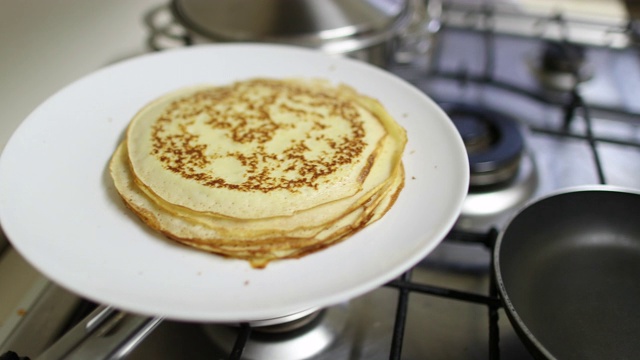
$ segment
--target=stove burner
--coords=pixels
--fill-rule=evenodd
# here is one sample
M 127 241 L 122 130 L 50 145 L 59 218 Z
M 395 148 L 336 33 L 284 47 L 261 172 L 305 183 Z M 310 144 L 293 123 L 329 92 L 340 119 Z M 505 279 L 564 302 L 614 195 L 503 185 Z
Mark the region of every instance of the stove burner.
M 289 321 L 270 325 L 258 326 L 252 324 L 253 331 L 257 333 L 268 334 L 285 334 L 290 335 L 298 331 L 305 331 L 309 326 L 313 327 L 316 323 L 315 321 L 319 319 L 325 312 L 317 310 L 305 316 Z
M 470 231 L 485 232 L 494 227 L 504 225 L 510 216 L 511 211 L 524 204 L 532 198 L 538 187 L 538 171 L 533 156 L 526 152 L 522 159 L 515 178 L 507 186 L 500 188 L 496 188 L 485 191 L 470 191 L 462 206 L 461 214 L 455 226 L 458 229 Z
M 579 84 L 590 79 L 593 75 L 586 65 L 586 57 L 585 48 L 579 45 L 562 42 L 546 41 L 542 49 L 542 52 L 537 61 L 531 64 L 532 70 L 542 85 L 552 90 L 569 91 Z
M 470 187 L 459 218 L 456 224 L 457 229 L 482 232 L 487 231 L 493 226 L 499 225 L 502 218 L 507 216 L 509 211 L 529 200 L 537 188 L 537 171 L 533 157 L 525 151 L 523 131 L 517 120 L 502 113 L 481 107 L 464 104 L 443 104 L 443 108 L 447 113 L 460 133 L 468 153 L 470 166 Z
M 264 322 L 251 322 L 252 330 L 251 335 L 244 348 L 242 359 L 260 360 L 265 359 L 294 360 L 306 359 L 318 354 L 325 350 L 343 333 L 348 316 L 348 306 L 343 304 L 335 306 L 322 310 L 317 310 L 305 315 L 286 322 L 277 322 L 271 325 L 269 321 L 263 323 L 269 325 L 259 325 Z M 217 346 L 226 353 L 230 353 L 239 330 L 238 326 L 218 324 L 203 324 L 204 331 Z
M 552 42 L 546 42 L 544 48 L 542 56 L 542 69 L 549 72 L 560 72 L 578 74 L 583 66 L 585 61 L 585 51 L 583 47 L 575 44 Z
M 469 157 L 470 167 L 470 190 L 472 191 L 480 187 L 497 186 L 507 183 L 516 177 L 523 151 L 523 138 L 517 122 L 503 114 L 478 107 L 468 105 L 456 104 L 454 105 L 443 105 L 444 109 L 449 115 L 462 137 Z

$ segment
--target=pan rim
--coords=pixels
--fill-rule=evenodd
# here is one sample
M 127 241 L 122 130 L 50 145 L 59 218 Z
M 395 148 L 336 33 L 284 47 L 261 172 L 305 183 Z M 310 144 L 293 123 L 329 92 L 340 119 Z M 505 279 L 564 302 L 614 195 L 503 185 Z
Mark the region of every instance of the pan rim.
M 499 232 L 493 247 L 492 253 L 491 264 L 493 275 L 500 300 L 510 321 L 513 328 L 529 351 L 535 355 L 539 355 L 547 359 L 557 359 L 536 337 L 527 326 L 518 313 L 509 296 L 503 280 L 500 258 L 500 252 L 504 237 L 511 224 L 525 211 L 534 205 L 548 199 L 564 195 L 588 192 L 607 192 L 627 194 L 631 194 L 640 196 L 640 191 L 632 188 L 614 185 L 602 184 L 594 185 L 582 185 L 569 187 L 558 189 L 547 194 L 531 200 L 524 205 L 517 211 L 509 217 L 505 225 Z

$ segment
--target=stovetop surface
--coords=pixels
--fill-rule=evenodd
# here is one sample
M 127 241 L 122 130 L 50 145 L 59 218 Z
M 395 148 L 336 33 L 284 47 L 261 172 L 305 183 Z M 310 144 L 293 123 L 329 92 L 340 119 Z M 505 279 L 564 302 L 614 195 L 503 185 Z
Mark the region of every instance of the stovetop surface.
M 490 309 L 496 298 L 490 291 L 490 249 L 481 242 L 492 236 L 492 228 L 499 231 L 518 208 L 546 194 L 575 186 L 601 183 L 640 190 L 640 110 L 640 103 L 636 99 L 640 89 L 640 57 L 635 47 L 585 46 L 585 63 L 593 77 L 577 87 L 575 93 L 586 103 L 588 112 L 579 107 L 568 123 L 565 117 L 572 98 L 570 92 L 545 89 L 534 71 L 546 43 L 541 39 L 488 31 L 479 31 L 473 26 L 447 26 L 446 21 L 434 42 L 430 53 L 410 64 L 396 65 L 390 70 L 410 82 L 440 103 L 464 103 L 504 113 L 515 119 L 523 129 L 526 152 L 536 170 L 536 186 L 530 198 L 488 221 L 471 227 L 478 240 L 468 242 L 452 236 L 412 270 L 408 287 L 401 280 L 326 311 L 321 320 L 338 330 L 335 339 L 313 359 L 387 359 L 398 351 L 394 338 L 398 336 L 397 324 L 398 300 L 407 297 L 401 354 L 402 359 L 487 359 L 495 356 L 490 331 L 493 322 Z M 229 327 L 212 324 L 194 324 L 165 320 L 131 353 L 130 359 L 167 359 L 182 358 L 201 359 L 224 358 L 231 345 L 228 341 L 220 343 L 209 335 L 229 331 Z M 515 334 L 502 309 L 498 308 L 499 357 L 505 359 L 526 359 L 531 357 Z M 274 346 L 288 342 L 281 338 L 257 337 Z M 465 222 L 461 219 L 459 231 L 466 235 Z
M 412 83 L 442 104 L 463 103 L 507 114 L 518 122 L 523 130 L 527 153 L 531 158 L 536 171 L 537 183 L 531 197 L 481 226 L 472 227 L 471 232 L 483 238 L 490 236 L 491 228 L 500 230 L 518 208 L 547 194 L 576 186 L 603 183 L 616 186 L 640 189 L 640 157 L 639 104 L 630 96 L 640 90 L 640 61 L 636 51 L 603 47 L 586 47 L 586 64 L 594 76 L 578 87 L 576 93 L 589 106 L 587 115 L 579 109 L 568 123 L 565 116 L 572 98 L 568 92 L 542 88 L 533 66 L 544 49 L 545 41 L 517 36 L 480 33 L 466 29 L 445 27 L 438 35 L 435 51 L 424 63 L 396 66 L 391 71 Z M 480 243 L 460 241 L 454 237 L 446 240 L 411 272 L 410 284 L 427 287 L 429 291 L 414 290 L 408 291 L 401 355 L 402 359 L 421 359 L 426 355 L 438 359 L 484 359 L 496 357 L 490 337 L 491 318 L 489 303 L 497 298 L 490 291 L 490 249 Z M 391 284 L 328 311 L 342 311 L 346 316 L 335 341 L 313 359 L 385 359 L 398 354 L 394 348 L 393 336 L 397 322 L 398 301 L 403 292 Z M 184 341 L 195 344 L 187 350 L 192 357 L 224 356 L 210 336 L 212 325 L 194 325 L 168 322 L 151 335 L 150 339 L 133 353 L 132 358 L 146 359 L 176 350 L 162 340 L 178 334 L 185 335 Z M 503 310 L 498 310 L 499 357 L 506 359 L 532 358 L 509 325 Z M 244 350 L 251 355 L 258 344 L 249 342 Z M 459 299 L 454 295 L 457 291 L 470 296 Z M 458 230 L 464 234 L 467 230 L 461 221 Z M 229 351 L 232 345 L 228 341 L 221 346 Z M 472 299 L 473 295 L 480 296 L 480 301 Z M 597 144 L 594 151 L 593 138 Z

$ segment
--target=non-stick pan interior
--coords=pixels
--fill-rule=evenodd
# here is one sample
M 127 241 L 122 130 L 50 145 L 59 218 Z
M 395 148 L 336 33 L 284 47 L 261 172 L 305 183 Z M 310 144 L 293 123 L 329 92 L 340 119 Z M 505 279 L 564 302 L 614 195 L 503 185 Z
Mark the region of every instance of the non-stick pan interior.
M 603 188 L 573 191 L 546 198 L 528 207 L 515 217 L 501 235 L 496 245 L 494 257 L 496 278 L 510 320 L 525 342 L 538 357 L 565 359 L 631 359 L 640 357 L 640 195 Z

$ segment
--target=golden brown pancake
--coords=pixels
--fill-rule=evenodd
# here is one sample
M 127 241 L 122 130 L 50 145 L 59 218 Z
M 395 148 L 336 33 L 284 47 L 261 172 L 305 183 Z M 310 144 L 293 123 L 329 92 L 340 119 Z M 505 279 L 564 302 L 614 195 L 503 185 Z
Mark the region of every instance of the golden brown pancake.
M 210 86 L 182 89 L 162 97 L 143 108 L 130 122 L 126 139 L 118 147 L 110 163 L 110 171 L 117 189 L 127 206 L 152 228 L 181 243 L 229 257 L 246 259 L 255 267 L 263 267 L 273 259 L 297 257 L 325 248 L 346 238 L 382 217 L 393 204 L 404 184 L 404 173 L 401 158 L 406 142 L 406 133 L 387 113 L 380 103 L 344 85 L 334 86 L 319 80 L 300 80 L 252 79 L 225 86 Z
M 385 134 L 385 128 L 374 116 L 355 101 L 353 92 L 346 88 L 333 88 L 320 81 L 307 83 L 258 79 L 221 87 L 182 90 L 164 97 L 142 110 L 132 121 L 127 133 L 127 142 L 131 166 L 140 183 L 171 204 L 202 212 L 237 218 L 250 219 L 289 215 L 331 201 L 354 195 L 360 189 L 378 142 Z

